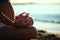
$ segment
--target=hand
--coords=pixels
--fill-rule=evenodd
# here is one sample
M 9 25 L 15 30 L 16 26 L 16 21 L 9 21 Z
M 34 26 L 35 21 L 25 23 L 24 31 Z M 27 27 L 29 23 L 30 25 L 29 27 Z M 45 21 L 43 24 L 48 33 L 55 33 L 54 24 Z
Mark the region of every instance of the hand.
M 33 25 L 34 22 L 32 18 L 31 17 L 27 17 L 23 22 L 23 24 L 28 25 Z

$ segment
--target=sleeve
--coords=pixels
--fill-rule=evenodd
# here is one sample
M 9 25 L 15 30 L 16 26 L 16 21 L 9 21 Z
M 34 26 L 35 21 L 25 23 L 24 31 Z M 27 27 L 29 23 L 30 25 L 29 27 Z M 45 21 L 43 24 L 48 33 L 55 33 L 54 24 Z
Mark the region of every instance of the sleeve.
M 0 4 L 2 4 L 10 1 L 8 0 L 0 0 Z
M 6 26 L 5 24 L 1 23 L 0 24 L 0 29 Z

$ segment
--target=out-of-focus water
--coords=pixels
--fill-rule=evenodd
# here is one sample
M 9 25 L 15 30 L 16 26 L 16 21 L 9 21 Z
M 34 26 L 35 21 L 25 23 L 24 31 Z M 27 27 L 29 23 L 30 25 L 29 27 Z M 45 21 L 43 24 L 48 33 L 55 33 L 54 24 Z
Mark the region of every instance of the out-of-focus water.
M 48 31 L 60 32 L 60 23 L 56 23 L 57 21 L 60 22 L 60 4 L 26 4 L 26 5 L 21 5 L 21 4 L 20 5 L 13 5 L 13 7 L 16 14 L 16 16 L 19 15 L 20 13 L 22 13 L 22 12 L 27 12 L 30 13 L 30 15 L 32 18 L 36 19 L 36 20 L 34 20 L 34 25 L 33 26 L 36 27 L 37 30 L 47 30 Z M 54 21 L 54 23 L 51 23 L 51 22 L 42 22 L 42 21 L 38 21 L 38 20 L 47 20 L 47 21 Z M 37 20 L 37 21 L 36 21 Z
M 42 22 L 36 21 L 35 20 L 34 25 L 38 30 L 44 30 L 52 32 L 60 32 L 60 24 L 54 23 Z

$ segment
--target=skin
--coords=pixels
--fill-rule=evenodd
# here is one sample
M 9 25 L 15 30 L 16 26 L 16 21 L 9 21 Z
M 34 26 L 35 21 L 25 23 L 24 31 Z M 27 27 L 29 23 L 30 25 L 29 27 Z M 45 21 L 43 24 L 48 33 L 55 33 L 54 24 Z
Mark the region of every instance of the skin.
M 13 7 L 12 7 L 10 2 L 0 5 L 0 12 L 3 12 L 7 17 L 13 21 L 15 20 L 15 15 L 14 14 Z
M 7 39 L 8 37 L 9 39 L 14 38 L 14 39 L 17 38 L 18 39 L 19 38 L 19 39 L 21 38 L 24 39 L 25 38 L 25 39 L 31 39 L 31 38 L 35 38 L 37 36 L 37 30 L 32 26 L 30 28 L 19 28 L 19 29 L 15 28 L 15 26 L 12 26 L 12 24 L 10 25 L 10 22 L 8 22 L 9 19 L 13 21 L 15 21 L 15 16 L 14 16 L 14 12 L 13 9 L 9 1 L 9 2 L 1 5 L 0 5 L 0 12 L 2 12 L 3 13 L 1 17 L 3 17 L 5 21 L 9 23 L 7 24 L 7 26 L 4 27 L 5 27 L 0 29 L 0 38 L 3 38 L 4 39 L 4 38 Z M 0 21 L 1 22 L 3 23 L 3 21 Z M 5 19 L 7 19 L 5 20 Z M 1 19 L 0 19 L 1 20 Z M 6 20 L 7 20 L 7 21 Z M 21 27 L 21 26 L 20 26 Z

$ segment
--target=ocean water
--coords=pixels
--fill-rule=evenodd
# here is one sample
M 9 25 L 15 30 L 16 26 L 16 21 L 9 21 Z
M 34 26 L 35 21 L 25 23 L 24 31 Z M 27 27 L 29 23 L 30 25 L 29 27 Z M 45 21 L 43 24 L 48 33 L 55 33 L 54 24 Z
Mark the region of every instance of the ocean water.
M 20 4 L 16 4 L 14 5 L 13 6 L 14 10 L 16 14 L 15 16 L 18 16 L 20 13 L 25 12 L 29 13 L 30 14 L 30 18 L 31 16 L 34 20 L 34 25 L 33 26 L 38 30 L 43 30 L 56 32 L 60 32 L 60 4 L 23 4 L 25 5 Z

